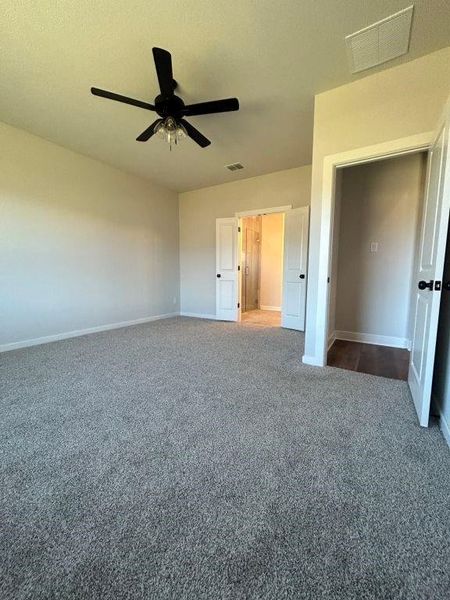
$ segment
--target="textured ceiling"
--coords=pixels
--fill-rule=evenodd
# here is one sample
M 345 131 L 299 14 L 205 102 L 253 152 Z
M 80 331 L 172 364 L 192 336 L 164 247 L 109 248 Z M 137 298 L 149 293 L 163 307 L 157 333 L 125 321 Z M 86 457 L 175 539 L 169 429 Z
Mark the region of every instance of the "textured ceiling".
M 371 74 L 374 70 L 353 77 L 349 71 L 343 37 L 407 6 L 410 2 L 395 0 L 90 0 L 3 0 L 0 28 L 0 120 L 173 189 L 182 191 L 311 163 L 314 94 Z M 173 152 L 158 138 L 145 143 L 137 143 L 134 138 L 154 120 L 152 112 L 91 96 L 89 90 L 92 85 L 151 102 L 157 93 L 157 83 L 151 52 L 152 45 L 163 47 L 172 52 L 175 76 L 180 86 L 178 92 L 187 103 L 237 95 L 241 104 L 240 112 L 191 118 L 191 122 L 212 140 L 212 145 L 203 150 L 187 139 Z M 416 0 L 410 53 L 381 67 L 387 68 L 450 45 L 450 2 L 446 0 Z M 245 170 L 233 172 L 224 169 L 224 165 L 238 161 L 244 164 Z

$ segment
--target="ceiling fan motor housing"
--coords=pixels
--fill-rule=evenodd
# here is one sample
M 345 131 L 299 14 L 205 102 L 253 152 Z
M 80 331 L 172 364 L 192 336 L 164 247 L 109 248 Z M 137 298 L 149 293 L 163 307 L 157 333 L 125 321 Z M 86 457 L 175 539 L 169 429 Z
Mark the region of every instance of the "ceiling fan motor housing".
M 173 95 L 168 97 L 161 94 L 156 97 L 154 102 L 156 111 L 160 117 L 165 118 L 171 116 L 177 119 L 182 118 L 184 111 L 185 105 L 183 101 L 179 96 Z

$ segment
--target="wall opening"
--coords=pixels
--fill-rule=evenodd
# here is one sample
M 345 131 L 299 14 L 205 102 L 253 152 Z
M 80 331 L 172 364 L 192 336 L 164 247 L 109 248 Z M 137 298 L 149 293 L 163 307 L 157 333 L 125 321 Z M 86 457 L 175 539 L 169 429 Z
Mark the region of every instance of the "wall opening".
M 412 289 L 413 275 L 418 259 L 418 243 L 423 203 L 427 153 L 421 152 L 338 169 L 336 175 L 335 208 L 333 234 L 329 313 L 329 341 L 328 364 L 353 370 L 401 379 L 407 379 L 410 343 L 412 336 Z
M 260 324 L 267 326 L 281 326 L 282 289 L 283 281 L 284 213 L 273 213 L 244 217 L 241 221 L 241 233 L 242 237 L 241 250 L 241 322 L 246 323 Z

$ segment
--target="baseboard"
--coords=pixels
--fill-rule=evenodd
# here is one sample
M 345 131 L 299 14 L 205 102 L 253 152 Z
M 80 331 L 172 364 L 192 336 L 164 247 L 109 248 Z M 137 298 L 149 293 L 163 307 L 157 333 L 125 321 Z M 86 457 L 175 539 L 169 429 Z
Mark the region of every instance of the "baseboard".
M 329 335 L 328 340 L 328 345 L 327 350 L 330 350 L 331 347 L 334 343 L 336 339 L 336 332 L 334 331 Z
M 450 448 L 450 425 L 444 417 L 442 413 L 440 411 L 439 426 L 444 437 L 444 438 Z
M 158 320 L 174 317 L 180 314 L 177 312 L 146 317 L 120 322 L 93 327 L 80 330 L 75 330 L 52 335 L 0 345 L 0 352 L 4 352 L 53 342 L 105 331 L 132 326 Z
M 273 311 L 281 312 L 281 307 L 279 306 L 274 306 L 260 305 L 260 310 Z
M 216 320 L 216 314 L 199 313 L 185 312 L 183 311 L 179 313 L 181 317 L 182 316 L 196 318 L 205 319 Z
M 317 358 L 319 357 L 313 356 L 303 355 L 302 360 L 303 363 L 312 366 L 324 367 L 323 360 L 324 359 Z
M 335 339 L 348 341 L 352 341 L 384 346 L 394 347 L 407 349 L 409 347 L 410 343 L 409 339 L 397 337 L 372 334 L 356 332 L 340 331 L 334 331 Z

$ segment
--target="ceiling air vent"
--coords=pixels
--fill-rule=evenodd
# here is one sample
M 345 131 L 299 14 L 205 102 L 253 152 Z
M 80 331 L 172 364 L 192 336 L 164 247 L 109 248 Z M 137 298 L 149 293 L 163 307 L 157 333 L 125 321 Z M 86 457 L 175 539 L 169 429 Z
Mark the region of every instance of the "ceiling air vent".
M 345 37 L 350 63 L 351 72 L 356 73 L 373 67 L 408 53 L 413 11 L 413 4 L 411 6 L 398 12 L 359 31 Z
M 242 164 L 238 162 L 232 164 L 226 165 L 226 168 L 231 171 L 239 170 L 244 168 Z

